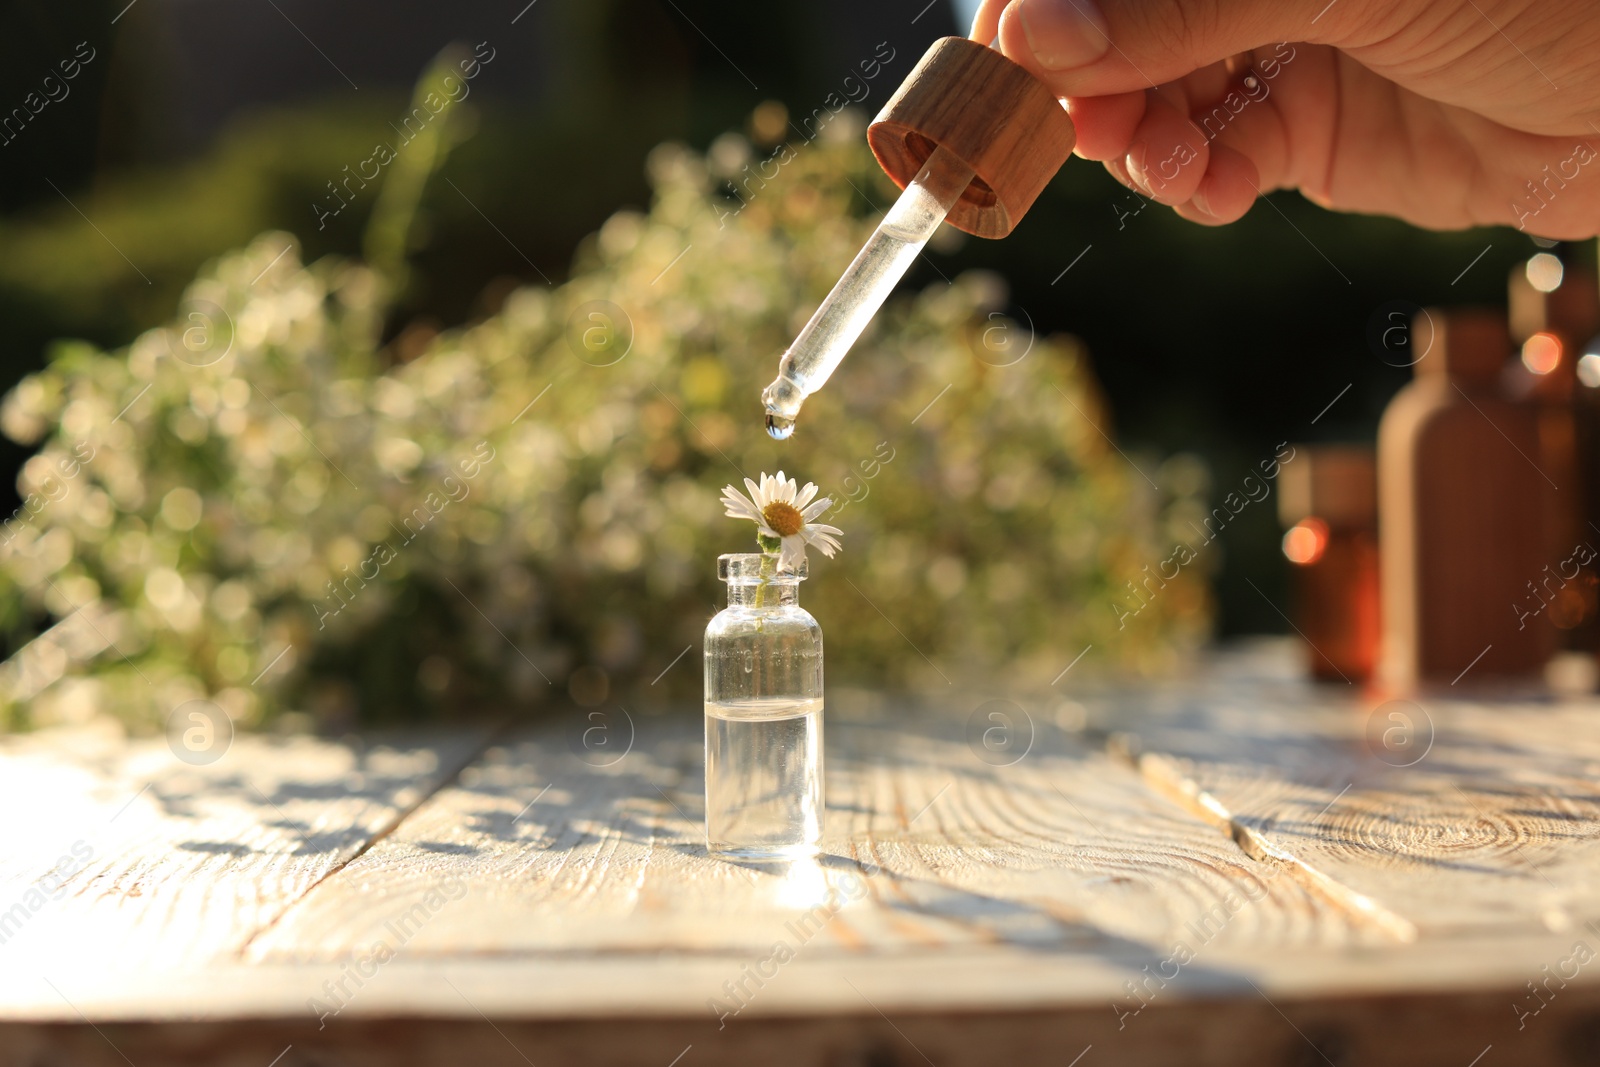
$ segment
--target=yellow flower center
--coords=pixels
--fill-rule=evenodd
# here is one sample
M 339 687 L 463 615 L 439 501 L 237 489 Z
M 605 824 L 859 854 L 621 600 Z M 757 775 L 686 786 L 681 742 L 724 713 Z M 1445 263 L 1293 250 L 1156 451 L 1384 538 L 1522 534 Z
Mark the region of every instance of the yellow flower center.
M 763 511 L 763 518 L 767 526 L 781 537 L 787 537 L 800 533 L 804 524 L 803 516 L 800 511 L 788 503 L 780 501 L 773 501 L 767 505 Z

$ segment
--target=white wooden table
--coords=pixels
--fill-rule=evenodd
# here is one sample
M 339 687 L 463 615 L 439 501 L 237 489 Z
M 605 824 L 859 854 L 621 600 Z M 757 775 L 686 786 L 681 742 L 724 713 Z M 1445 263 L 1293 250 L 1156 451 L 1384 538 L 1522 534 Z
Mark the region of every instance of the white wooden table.
M 213 766 L 186 767 L 158 739 L 132 742 L 98 732 L 48 733 L 0 741 L 0 1065 L 646 1064 L 937 1065 L 1503 1065 L 1600 1064 L 1600 701 L 1417 700 L 1409 736 L 1353 689 L 1317 689 L 1292 679 L 1287 648 L 1220 657 L 1205 674 L 1166 685 L 1016 701 L 1032 720 L 1031 747 L 1014 764 L 969 742 L 969 716 L 997 692 L 898 698 L 829 692 L 827 738 L 829 825 L 821 861 L 779 872 L 709 860 L 703 851 L 699 717 L 636 718 L 632 749 L 610 765 L 573 743 L 589 723 L 577 708 L 539 726 L 332 741 L 243 737 Z

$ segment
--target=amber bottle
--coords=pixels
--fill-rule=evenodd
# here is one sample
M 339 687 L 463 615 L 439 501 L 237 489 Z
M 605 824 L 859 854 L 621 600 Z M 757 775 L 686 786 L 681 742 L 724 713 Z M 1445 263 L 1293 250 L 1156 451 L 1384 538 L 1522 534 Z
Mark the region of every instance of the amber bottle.
M 1286 529 L 1282 550 L 1293 566 L 1294 623 L 1306 643 L 1307 666 L 1314 679 L 1360 684 L 1367 681 L 1375 670 L 1379 641 L 1379 555 L 1376 501 L 1376 459 L 1372 447 L 1353 445 L 1297 446 L 1297 461 L 1284 467 L 1279 480 L 1279 517 Z
M 1380 422 L 1378 451 L 1383 681 L 1399 687 L 1501 678 L 1537 679 L 1553 649 L 1555 630 L 1539 613 L 1527 614 L 1526 599 L 1545 562 L 1548 476 L 1541 468 L 1537 412 L 1532 402 L 1510 398 L 1502 383 L 1511 348 L 1505 317 L 1489 311 L 1428 309 L 1412 320 L 1413 350 L 1422 353 L 1415 366 L 1415 380 L 1397 394 Z
M 1574 559 L 1593 555 L 1600 538 L 1590 522 L 1599 522 L 1600 495 L 1596 484 L 1600 477 L 1600 389 L 1579 384 L 1578 365 L 1584 342 L 1600 330 L 1600 293 L 1593 274 L 1569 265 L 1547 251 L 1512 269 L 1508 290 L 1512 341 L 1522 349 L 1515 392 L 1532 400 L 1538 412 L 1540 465 L 1554 485 L 1546 484 L 1546 564 L 1551 566 L 1538 583 L 1549 602 L 1543 612 L 1573 648 L 1593 647 L 1600 632 L 1596 627 L 1597 589 L 1600 585 L 1595 564 L 1579 567 Z M 1587 376 L 1600 385 L 1593 366 Z

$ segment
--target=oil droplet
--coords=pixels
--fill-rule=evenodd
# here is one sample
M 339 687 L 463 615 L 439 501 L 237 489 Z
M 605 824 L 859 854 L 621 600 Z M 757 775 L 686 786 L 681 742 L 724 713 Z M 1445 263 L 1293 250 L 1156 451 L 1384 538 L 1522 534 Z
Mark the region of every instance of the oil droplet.
M 767 413 L 765 423 L 768 434 L 775 440 L 785 440 L 792 436 L 794 429 L 794 420 L 775 414 Z

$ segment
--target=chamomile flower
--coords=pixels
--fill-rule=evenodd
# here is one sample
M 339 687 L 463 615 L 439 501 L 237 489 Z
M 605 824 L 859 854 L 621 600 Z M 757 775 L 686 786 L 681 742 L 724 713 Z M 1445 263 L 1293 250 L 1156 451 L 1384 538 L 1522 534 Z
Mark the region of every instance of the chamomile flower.
M 781 470 L 774 477 L 763 472 L 759 485 L 748 478 L 743 481 L 750 493 L 748 497 L 732 485 L 725 486 L 722 497 L 727 516 L 755 521 L 757 527 L 758 541 L 767 554 L 779 553 L 779 571 L 794 572 L 805 560 L 806 545 L 814 544 L 830 559 L 840 547 L 837 537 L 842 536 L 842 529 L 812 521 L 828 510 L 832 503 L 830 498 L 813 499 L 819 491 L 814 483 L 807 483 L 802 489 Z

